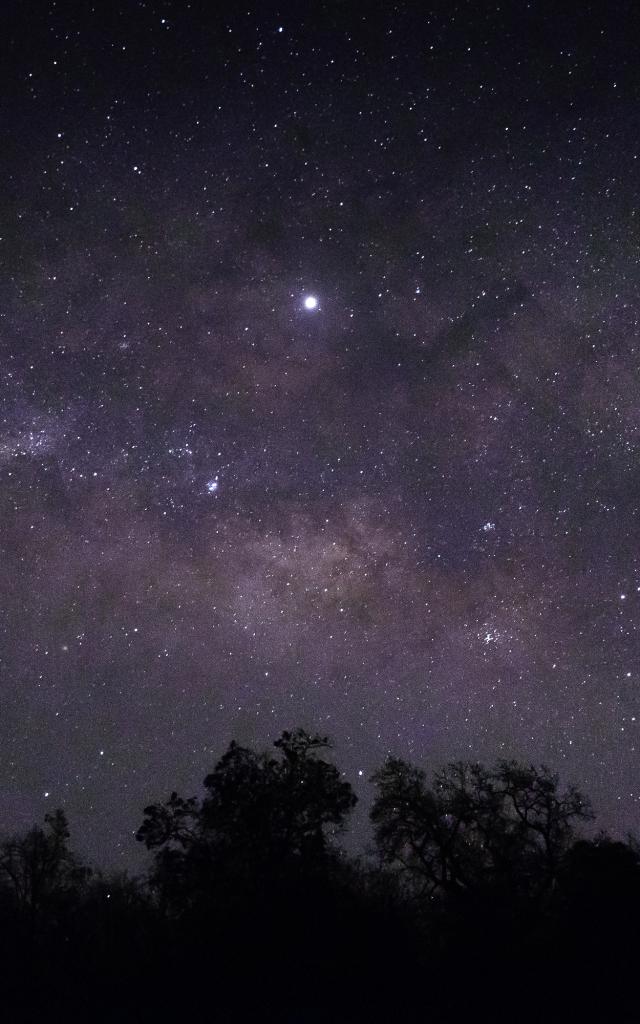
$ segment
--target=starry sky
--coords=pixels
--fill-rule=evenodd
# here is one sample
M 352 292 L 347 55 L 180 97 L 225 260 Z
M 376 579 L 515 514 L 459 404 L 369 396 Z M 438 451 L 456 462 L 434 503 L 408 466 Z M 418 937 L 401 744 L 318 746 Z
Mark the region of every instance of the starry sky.
M 369 774 L 390 752 L 431 767 L 447 759 L 514 757 L 546 762 L 591 795 L 603 827 L 640 829 L 640 400 L 638 318 L 640 294 L 640 18 L 634 4 L 516 2 L 224 4 L 162 0 L 95 4 L 21 0 L 2 4 L 0 262 L 0 809 L 4 829 L 24 828 L 58 805 L 67 809 L 77 847 L 105 866 L 136 865 L 142 806 L 176 788 L 190 796 L 232 738 L 261 746 L 296 724 L 332 735 L 338 760 L 366 805 Z

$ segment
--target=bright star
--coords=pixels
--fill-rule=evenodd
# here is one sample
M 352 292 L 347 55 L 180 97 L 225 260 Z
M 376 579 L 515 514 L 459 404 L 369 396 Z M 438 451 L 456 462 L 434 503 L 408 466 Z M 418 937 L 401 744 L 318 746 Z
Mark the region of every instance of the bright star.
M 307 295 L 304 300 L 304 307 L 310 311 L 315 310 L 318 306 L 318 300 L 316 296 L 312 295 Z
M 219 487 L 219 481 L 217 476 L 211 480 L 207 484 L 207 491 L 209 494 L 213 494 L 217 492 Z

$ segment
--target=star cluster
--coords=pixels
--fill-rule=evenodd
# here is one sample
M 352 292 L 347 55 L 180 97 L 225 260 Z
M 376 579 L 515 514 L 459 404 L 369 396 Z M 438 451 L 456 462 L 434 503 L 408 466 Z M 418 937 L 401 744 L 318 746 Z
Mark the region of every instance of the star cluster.
M 640 701 L 639 355 L 640 211 L 638 16 L 632 4 L 587 6 L 576 20 L 553 4 L 457 5 L 223 5 L 128 1 L 120 5 L 12 5 L 6 19 L 0 301 L 1 390 L 0 395 L 0 804 L 6 828 L 28 824 L 52 806 L 66 807 L 79 845 L 104 863 L 132 863 L 143 804 L 175 787 L 193 792 L 231 737 L 262 745 L 293 724 L 327 731 L 336 741 L 337 757 L 366 801 L 368 776 L 388 751 L 429 765 L 456 757 L 516 756 L 546 762 L 591 793 L 602 824 L 614 830 L 640 827 L 638 724 Z

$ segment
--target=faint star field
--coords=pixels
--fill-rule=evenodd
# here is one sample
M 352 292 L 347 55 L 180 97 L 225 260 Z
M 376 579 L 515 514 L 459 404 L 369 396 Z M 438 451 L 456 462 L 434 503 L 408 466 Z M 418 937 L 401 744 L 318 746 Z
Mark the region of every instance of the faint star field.
M 320 4 L 278 9 L 150 2 L 115 8 L 34 6 L 32 19 L 10 8 L 4 30 L 0 335 L 2 375 L 0 409 L 0 804 L 7 829 L 31 824 L 53 806 L 67 809 L 76 845 L 104 864 L 136 865 L 135 831 L 145 805 L 173 790 L 194 792 L 230 739 L 262 745 L 296 724 L 328 733 L 336 742 L 336 758 L 366 804 L 369 775 L 389 752 L 429 766 L 454 758 L 543 760 L 592 796 L 603 828 L 640 828 L 638 659 L 640 654 L 639 171 L 638 13 L 625 4 L 579 22 L 552 5 L 456 6 Z

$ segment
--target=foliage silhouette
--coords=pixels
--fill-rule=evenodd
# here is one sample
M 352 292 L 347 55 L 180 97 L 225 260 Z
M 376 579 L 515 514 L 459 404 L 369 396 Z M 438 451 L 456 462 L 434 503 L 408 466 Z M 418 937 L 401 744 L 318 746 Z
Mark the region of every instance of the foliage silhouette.
M 70 834 L 66 817 L 62 809 L 58 809 L 54 813 L 45 815 L 45 827 L 34 826 L 23 836 L 14 836 L 3 841 L 0 845 L 0 876 L 8 887 L 24 920 L 28 923 L 29 933 L 33 934 L 44 911 L 59 907 L 63 901 L 73 896 L 90 875 L 89 869 L 81 864 L 71 851 L 69 845 Z
M 453 762 L 435 773 L 432 788 L 428 788 L 425 772 L 399 759 L 391 758 L 372 776 L 377 792 L 371 812 L 377 846 L 384 863 L 398 866 L 415 887 L 427 893 L 460 891 L 480 886 L 504 884 L 529 889 L 546 889 L 554 883 L 560 863 L 573 839 L 573 823 L 592 817 L 587 800 L 574 788 L 558 793 L 558 778 L 545 767 L 523 766 L 514 761 L 501 761 L 492 771 L 477 763 Z
M 357 800 L 349 783 L 342 779 L 336 767 L 319 755 L 330 749 L 328 739 L 299 730 L 284 732 L 274 745 L 279 754 L 259 753 L 233 742 L 204 782 L 206 797 L 183 799 L 173 792 L 166 803 L 145 807 L 145 818 L 136 838 L 156 853 L 153 881 L 165 909 L 185 906 L 234 881 L 245 886 L 268 877 L 273 881 L 284 876 L 289 882 L 295 873 L 325 870 L 337 854 L 332 844 Z
M 194 1020 L 276 1021 L 280 1024 L 382 1024 L 401 1016 L 410 1024 L 456 1024 L 467 1019 L 534 1022 L 638 1020 L 634 976 L 640 945 L 640 852 L 635 839 L 579 838 L 574 830 L 591 816 L 587 802 L 575 788 L 562 789 L 549 769 L 504 760 L 493 767 L 456 761 L 435 772 L 430 783 L 421 768 L 391 758 L 374 774 L 375 796 L 371 811 L 379 858 L 347 858 L 336 842 L 356 801 L 349 783 L 328 758 L 328 740 L 299 730 L 284 733 L 267 754 L 232 742 L 205 780 L 202 797 L 184 798 L 173 792 L 166 802 L 148 805 L 137 838 L 152 854 L 151 870 L 143 880 L 91 871 L 73 853 L 63 811 L 46 816 L 45 823 L 0 842 L 0 1004 L 11 1021 L 122 1021 L 138 1024 Z

